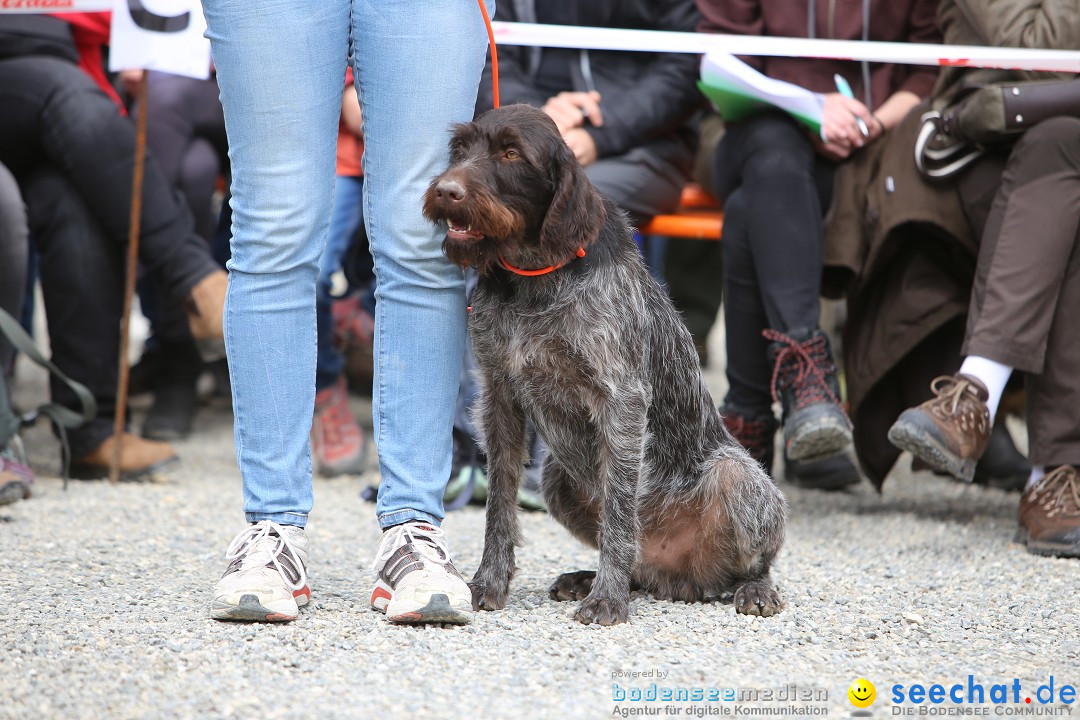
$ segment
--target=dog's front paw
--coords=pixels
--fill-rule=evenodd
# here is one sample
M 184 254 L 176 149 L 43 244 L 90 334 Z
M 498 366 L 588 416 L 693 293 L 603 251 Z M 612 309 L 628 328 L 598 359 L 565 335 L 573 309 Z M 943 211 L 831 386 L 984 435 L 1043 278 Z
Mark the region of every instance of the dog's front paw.
M 474 579 L 469 585 L 472 592 L 472 606 L 475 611 L 484 610 L 492 611 L 505 609 L 509 592 L 508 586 L 497 588 L 482 581 Z
M 617 599 L 606 597 L 590 597 L 581 602 L 575 614 L 575 619 L 586 625 L 596 623 L 605 626 L 620 624 L 629 621 L 629 604 L 628 599 Z
M 549 589 L 549 594 L 552 599 L 558 601 L 564 601 L 581 600 L 587 597 L 591 591 L 596 571 L 578 571 L 559 575 Z
M 777 614 L 782 609 L 783 604 L 778 593 L 769 581 L 755 580 L 742 585 L 736 592 L 734 596 L 734 604 L 737 613 L 767 617 Z

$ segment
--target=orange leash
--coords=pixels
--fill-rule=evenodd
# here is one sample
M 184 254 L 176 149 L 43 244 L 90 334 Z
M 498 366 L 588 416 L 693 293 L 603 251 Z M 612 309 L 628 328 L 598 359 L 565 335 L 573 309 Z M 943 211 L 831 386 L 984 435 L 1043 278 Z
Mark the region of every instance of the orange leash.
M 479 5 L 485 24 L 488 36 L 492 63 L 492 78 L 493 100 L 493 108 L 500 108 L 498 61 L 497 56 L 497 46 L 495 40 L 490 18 L 484 0 L 478 0 Z

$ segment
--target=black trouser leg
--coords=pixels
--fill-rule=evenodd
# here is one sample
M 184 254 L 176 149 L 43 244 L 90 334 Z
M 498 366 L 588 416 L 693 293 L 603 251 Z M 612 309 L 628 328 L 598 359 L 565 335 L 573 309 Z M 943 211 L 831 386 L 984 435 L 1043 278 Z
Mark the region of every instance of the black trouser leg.
M 22 187 L 29 214 L 31 229 L 40 259 L 42 288 L 49 325 L 52 361 L 73 379 L 86 385 L 98 402 L 98 416 L 86 425 L 68 432 L 73 459 L 84 456 L 113 434 L 117 384 L 119 329 L 122 306 L 122 248 L 109 240 L 72 183 L 56 169 L 44 167 L 25 178 Z M 78 411 L 80 406 L 77 398 L 65 384 L 51 376 L 50 389 L 53 401 Z
M 766 360 L 768 343 L 761 331 L 768 326 L 768 321 L 754 267 L 746 218 L 745 194 L 740 188 L 727 197 L 722 245 L 723 249 L 724 314 L 727 352 L 727 373 L 729 388 L 725 402 L 736 407 L 748 417 L 758 417 L 770 412 L 771 400 L 770 384 L 771 370 Z
M 769 406 L 768 381 L 771 376 L 761 331 L 768 327 L 784 332 L 818 325 L 823 236 L 822 217 L 831 196 L 832 165 L 817 156 L 804 130 L 786 115 L 769 112 L 730 126 L 715 155 L 715 174 L 718 196 L 724 204 L 725 222 L 723 248 L 730 400 L 754 410 Z

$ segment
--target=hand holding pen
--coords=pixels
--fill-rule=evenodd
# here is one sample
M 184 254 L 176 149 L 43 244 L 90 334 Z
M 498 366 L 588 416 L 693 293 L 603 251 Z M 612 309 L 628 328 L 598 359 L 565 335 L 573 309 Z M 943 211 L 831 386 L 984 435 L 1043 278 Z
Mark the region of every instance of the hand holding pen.
M 851 90 L 839 75 L 837 85 L 846 92 L 826 93 L 823 115 L 822 136 L 825 142 L 819 149 L 825 155 L 836 160 L 845 159 L 854 151 L 880 135 L 883 129 L 870 112 L 862 103 L 850 96 Z

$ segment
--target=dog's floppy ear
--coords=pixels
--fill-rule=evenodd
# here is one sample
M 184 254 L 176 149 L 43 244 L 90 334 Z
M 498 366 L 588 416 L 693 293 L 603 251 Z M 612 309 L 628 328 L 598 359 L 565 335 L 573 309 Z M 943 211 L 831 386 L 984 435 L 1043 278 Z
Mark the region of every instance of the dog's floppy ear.
M 562 262 L 575 255 L 579 247 L 585 248 L 597 239 L 606 217 L 606 210 L 601 195 L 589 181 L 569 147 L 560 137 L 553 145 L 549 168 L 554 190 L 552 199 L 540 230 L 540 247 L 553 263 Z

